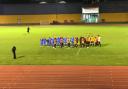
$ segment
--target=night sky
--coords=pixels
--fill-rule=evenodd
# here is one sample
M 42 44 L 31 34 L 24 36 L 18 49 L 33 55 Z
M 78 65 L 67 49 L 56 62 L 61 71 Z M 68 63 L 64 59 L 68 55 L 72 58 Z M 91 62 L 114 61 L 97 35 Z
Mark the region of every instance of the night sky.
M 55 2 L 59 2 L 59 1 L 66 1 L 67 3 L 87 2 L 87 1 L 96 1 L 96 0 L 0 0 L 0 3 L 38 3 L 42 1 L 48 2 L 47 3 L 55 3 Z M 106 0 L 106 1 L 128 1 L 128 0 Z M 103 0 L 99 0 L 99 1 L 103 1 Z M 104 0 L 105 1 L 105 0 Z
M 50 3 L 53 3 L 58 2 L 63 0 L 0 0 L 0 3 L 37 3 L 43 1 Z M 85 0 L 65 0 L 63 1 L 70 2 L 83 2 Z

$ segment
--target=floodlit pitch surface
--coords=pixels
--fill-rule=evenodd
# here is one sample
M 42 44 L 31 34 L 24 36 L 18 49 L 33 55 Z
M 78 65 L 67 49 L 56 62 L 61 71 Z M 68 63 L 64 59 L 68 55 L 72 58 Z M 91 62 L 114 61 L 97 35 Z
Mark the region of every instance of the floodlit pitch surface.
M 92 65 L 90 66 L 99 65 L 105 65 L 109 66 L 114 65 L 128 65 L 128 26 L 116 26 L 118 25 L 112 26 L 107 26 L 109 25 L 101 26 L 82 26 L 84 25 L 78 26 L 73 25 L 67 26 L 62 26 L 64 25 L 57 26 L 53 26 L 47 25 L 49 26 L 30 26 L 30 34 L 27 34 L 27 26 L 1 26 L 0 29 L 0 64 L 3 65 Z M 60 36 L 69 37 L 76 36 L 80 37 L 81 36 L 85 36 L 90 33 L 94 35 L 101 35 L 102 39 L 102 47 L 92 47 L 88 49 L 86 48 L 64 48 L 56 47 L 58 48 L 54 49 L 51 47 L 40 47 L 40 38 L 43 37 L 56 37 Z M 17 48 L 17 59 L 13 61 L 11 49 L 14 44 Z

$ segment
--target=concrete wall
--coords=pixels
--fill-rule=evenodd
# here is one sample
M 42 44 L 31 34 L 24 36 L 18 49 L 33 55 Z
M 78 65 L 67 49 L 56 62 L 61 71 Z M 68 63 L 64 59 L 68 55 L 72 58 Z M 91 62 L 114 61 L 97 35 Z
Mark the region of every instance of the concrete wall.
M 105 21 L 106 22 L 128 22 L 128 1 L 127 0 L 121 1 L 117 0 L 113 0 L 113 1 L 102 3 L 100 6 L 100 19 Z
M 1 4 L 0 7 L 0 24 L 15 24 L 19 23 L 23 24 L 28 23 L 33 24 L 37 23 L 46 24 L 52 23 L 54 21 L 58 21 L 60 23 L 64 23 L 65 21 L 68 22 L 72 22 L 79 23 L 81 18 L 81 12 L 82 14 L 81 8 L 82 4 L 80 3 L 76 3 L 60 4 L 55 3 L 49 4 L 50 3 L 46 4 Z
M 101 21 L 105 20 L 103 21 L 105 22 L 128 22 L 128 13 L 101 13 L 100 16 Z
M 48 24 L 52 23 L 53 21 L 57 21 L 61 23 L 64 23 L 66 19 L 67 22 L 70 22 L 71 20 L 75 22 L 75 23 L 79 23 L 81 19 L 81 14 L 43 14 L 41 15 L 0 15 L 0 24 L 15 24 L 22 23 L 20 24 L 31 23 L 32 24 L 33 23 Z

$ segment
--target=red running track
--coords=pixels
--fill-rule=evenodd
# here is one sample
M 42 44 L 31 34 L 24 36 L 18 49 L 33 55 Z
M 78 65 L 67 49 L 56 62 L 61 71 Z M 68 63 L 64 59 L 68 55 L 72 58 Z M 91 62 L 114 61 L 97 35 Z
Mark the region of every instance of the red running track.
M 114 67 L 109 66 L 103 67 L 105 66 L 0 66 L 0 89 L 128 89 L 128 67 L 122 67 L 118 66 Z

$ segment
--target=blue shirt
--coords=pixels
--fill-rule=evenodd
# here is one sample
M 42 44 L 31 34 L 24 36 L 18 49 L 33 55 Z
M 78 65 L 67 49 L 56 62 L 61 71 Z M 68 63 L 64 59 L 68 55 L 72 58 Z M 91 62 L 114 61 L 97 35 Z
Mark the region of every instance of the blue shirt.
M 67 38 L 64 38 L 64 43 L 67 43 Z
M 44 45 L 46 45 L 46 39 L 44 39 Z
M 40 44 L 43 45 L 43 39 L 40 39 Z
M 54 45 L 54 38 L 51 38 L 51 44 Z
M 57 41 L 57 43 L 60 43 L 60 38 L 58 36 Z
M 72 43 L 74 43 L 74 37 L 72 37 L 71 40 Z

